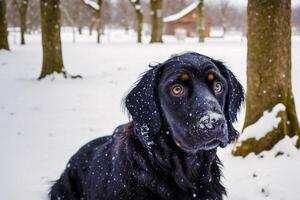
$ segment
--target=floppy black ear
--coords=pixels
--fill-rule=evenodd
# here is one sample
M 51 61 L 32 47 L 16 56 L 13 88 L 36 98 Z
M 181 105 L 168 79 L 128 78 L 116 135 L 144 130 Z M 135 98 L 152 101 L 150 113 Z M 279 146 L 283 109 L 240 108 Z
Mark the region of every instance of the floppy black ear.
M 228 129 L 230 133 L 229 135 L 231 141 L 236 139 L 238 135 L 238 133 L 234 128 L 232 124 L 234 122 L 237 120 L 237 114 L 241 106 L 241 105 L 244 101 L 244 90 L 242 86 L 235 76 L 222 62 L 215 60 L 212 61 L 216 64 L 222 75 L 227 81 L 228 89 L 225 106 L 225 116 L 228 122 Z
M 130 92 L 125 99 L 125 104 L 127 109 L 132 117 L 134 126 L 135 132 L 147 147 L 153 146 L 153 136 L 160 130 L 161 126 L 161 119 L 160 112 L 157 101 L 157 88 L 159 72 L 158 71 L 159 66 L 154 67 L 156 68 L 151 69 L 145 73 L 134 88 Z

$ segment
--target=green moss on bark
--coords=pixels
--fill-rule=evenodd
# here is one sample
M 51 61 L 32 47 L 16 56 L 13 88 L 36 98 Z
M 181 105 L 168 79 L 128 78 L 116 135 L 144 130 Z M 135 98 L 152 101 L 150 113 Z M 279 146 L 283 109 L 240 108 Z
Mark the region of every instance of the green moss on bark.
M 8 37 L 7 25 L 6 14 L 6 1 L 4 0 L 0 0 L 0 49 L 4 49 L 9 50 Z

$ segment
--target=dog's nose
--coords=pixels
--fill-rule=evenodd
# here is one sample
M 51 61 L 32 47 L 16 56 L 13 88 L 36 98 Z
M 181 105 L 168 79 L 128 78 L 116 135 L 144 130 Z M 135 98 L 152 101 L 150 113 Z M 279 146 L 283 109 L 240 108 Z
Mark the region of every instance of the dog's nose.
M 200 117 L 199 124 L 200 128 L 203 129 L 217 130 L 221 131 L 221 130 L 225 129 L 225 121 L 222 115 L 218 113 L 212 112 L 204 114 L 201 118 Z
M 198 123 L 199 127 L 205 131 L 210 133 L 210 135 L 212 135 L 217 139 L 218 139 L 223 142 L 227 142 L 228 138 L 226 123 L 225 119 L 221 114 L 214 112 L 211 112 L 204 114 L 200 119 Z

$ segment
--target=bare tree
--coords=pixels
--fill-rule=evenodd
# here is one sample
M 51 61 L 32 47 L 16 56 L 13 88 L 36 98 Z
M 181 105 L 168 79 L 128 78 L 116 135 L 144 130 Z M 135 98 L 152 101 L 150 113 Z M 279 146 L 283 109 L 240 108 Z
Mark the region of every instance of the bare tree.
M 19 14 L 19 18 L 21 41 L 21 45 L 25 45 L 25 40 L 26 24 L 26 17 L 28 5 L 28 0 L 13 0 L 14 5 Z
M 227 21 L 229 4 L 229 0 L 220 0 L 220 11 L 222 24 L 223 30 L 223 34 L 225 37 L 225 35 L 227 31 Z
M 40 26 L 40 15 L 39 8 L 40 10 L 39 0 L 30 0 L 28 3 L 28 5 L 26 17 L 26 32 L 28 33 L 30 31 L 35 31 L 39 30 Z
M 117 20 L 119 25 L 121 25 L 125 30 L 127 34 L 129 30 L 131 25 L 131 14 L 133 10 L 132 11 L 131 1 L 125 0 L 118 0 L 116 3 L 114 8 L 115 12 L 119 12 L 118 18 Z M 112 15 L 111 13 L 110 15 Z
M 4 49 L 9 50 L 8 37 L 7 27 L 6 14 L 6 1 L 4 0 L 0 0 L 0 49 Z
M 93 25 L 91 26 L 95 26 L 97 33 L 97 43 L 100 43 L 101 27 L 101 17 L 102 5 L 103 1 L 101 0 L 94 0 L 96 1 L 88 0 L 82 0 L 83 3 L 93 11 L 93 17 L 94 15 L 92 22 L 93 20 Z
M 61 10 L 64 15 L 69 23 L 71 24 L 72 28 L 73 39 L 73 43 L 77 42 L 76 41 L 76 23 L 74 19 L 66 8 L 62 7 Z
M 73 30 L 73 34 L 74 33 L 78 32 L 75 30 L 77 29 L 79 34 L 82 34 L 82 30 L 84 26 L 86 26 L 90 23 L 91 19 L 91 15 L 90 8 L 83 4 L 81 0 L 73 0 L 71 1 L 62 1 L 61 4 L 62 17 L 61 15 L 62 21 L 62 26 L 72 26 Z
M 143 20 L 143 14 L 142 10 L 141 1 L 139 0 L 129 0 L 133 6 L 135 10 L 136 18 L 136 26 L 137 38 L 137 42 L 140 43 L 142 42 L 142 36 Z
M 205 34 L 204 36 L 205 28 L 205 23 L 204 6 L 204 0 L 198 0 L 198 2 L 199 2 L 197 7 L 198 17 L 198 26 L 197 24 L 198 32 L 198 39 L 199 43 L 203 43 L 204 41 Z
M 42 34 L 43 60 L 42 70 L 40 75 L 39 80 L 50 74 L 56 73 L 61 74 L 66 78 L 70 77 L 73 78 L 81 78 L 81 75 L 73 76 L 69 75 L 65 70 L 64 67 L 62 53 L 61 45 L 60 30 L 61 25 L 60 24 L 60 0 L 41 0 L 40 4 L 41 24 Z
M 163 0 L 150 0 L 150 6 L 151 24 L 151 39 L 150 43 L 154 43 L 158 42 L 161 43 L 163 42 L 162 37 L 162 31 L 163 27 L 162 18 L 163 17 L 162 12 Z
M 41 22 L 42 34 L 43 58 L 43 64 L 41 73 L 39 79 L 43 78 L 47 75 L 55 72 L 58 73 L 65 73 L 64 68 L 62 54 L 61 46 L 60 29 L 60 0 L 41 0 L 40 3 Z

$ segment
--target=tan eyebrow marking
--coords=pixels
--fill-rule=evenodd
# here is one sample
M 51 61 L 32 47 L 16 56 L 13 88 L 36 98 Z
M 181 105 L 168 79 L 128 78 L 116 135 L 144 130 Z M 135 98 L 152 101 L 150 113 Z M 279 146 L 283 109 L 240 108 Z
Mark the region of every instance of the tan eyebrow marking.
M 189 75 L 185 72 L 184 72 L 180 75 L 180 79 L 181 81 L 185 81 L 189 80 Z
M 182 146 L 179 142 L 175 140 L 175 144 L 179 147 L 181 148 Z
M 214 74 L 210 73 L 207 75 L 208 82 L 209 81 L 213 81 L 215 78 Z

